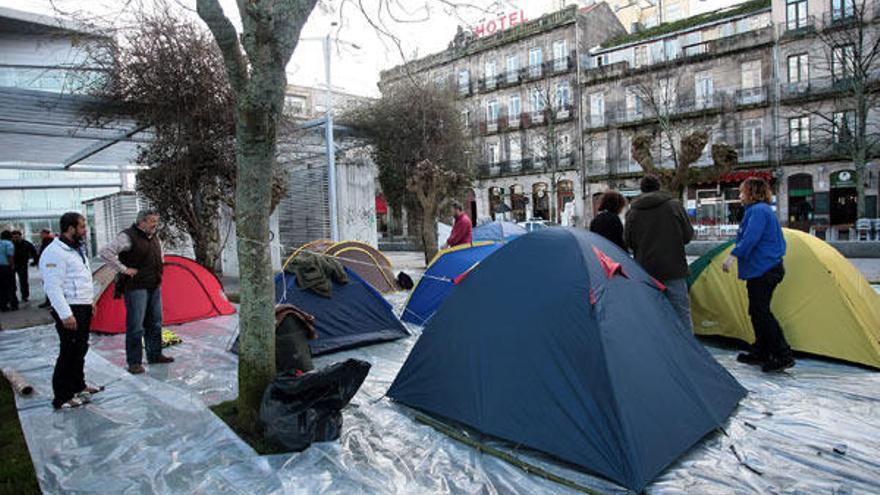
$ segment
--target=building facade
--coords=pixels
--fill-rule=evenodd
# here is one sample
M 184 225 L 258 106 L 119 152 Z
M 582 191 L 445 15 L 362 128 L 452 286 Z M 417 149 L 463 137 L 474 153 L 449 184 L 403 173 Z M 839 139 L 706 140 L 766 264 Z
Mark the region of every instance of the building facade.
M 88 97 L 78 94 L 85 79 L 97 76 L 85 66 L 87 55 L 84 46 L 95 38 L 85 27 L 53 18 L 0 7 L 0 112 L 3 118 L 0 122 L 0 227 L 18 229 L 34 241 L 42 228 L 56 230 L 59 217 L 66 211 L 82 211 L 82 201 L 133 187 L 133 173 L 125 168 L 134 156 L 136 144 L 105 140 L 119 134 L 121 126 L 112 125 L 105 129 L 87 128 L 80 120 L 80 111 Z
M 831 239 L 848 238 L 856 220 L 856 176 L 865 185 L 865 217 L 877 218 L 877 107 L 879 58 L 867 52 L 880 32 L 877 6 L 850 0 L 755 0 L 628 32 L 603 3 L 585 8 L 570 7 L 489 37 L 470 40 L 459 35 L 448 50 L 382 73 L 383 92 L 407 74 L 417 74 L 425 80 L 454 85 L 459 92 L 463 119 L 469 126 L 482 155 L 473 160 L 478 178 L 468 199 L 477 218 L 493 217 L 500 204 L 508 205 L 515 220 L 533 217 L 562 221 L 566 203 L 573 203 L 575 220 L 588 219 L 599 194 L 612 187 L 631 197 L 638 194 L 637 181 L 645 173 L 632 156 L 632 140 L 638 136 L 652 136 L 652 162 L 670 168 L 680 155 L 681 139 L 696 131 L 706 132 L 708 143 L 694 166 L 712 165 L 712 144 L 725 144 L 737 150 L 738 163 L 730 173 L 688 186 L 685 201 L 700 236 L 711 238 L 733 236 L 742 211 L 736 186 L 747 176 L 765 177 L 775 185 L 774 204 L 783 223 Z M 865 119 L 867 164 L 862 174 L 856 174 L 852 139 L 861 114 Z M 535 120 L 532 92 L 539 85 L 553 96 L 543 101 L 556 116 L 554 133 L 547 133 L 547 111 Z M 569 49 L 573 64 L 556 74 L 555 55 Z M 554 162 L 541 154 L 547 135 L 555 135 Z M 553 55 L 549 70 L 545 67 L 547 50 Z M 860 100 L 851 88 L 865 87 Z M 867 40 L 854 47 L 845 40 Z
M 476 170 L 478 180 L 465 199 L 474 220 L 484 221 L 509 208 L 512 219 L 520 221 L 533 217 L 560 222 L 566 210 L 574 217 L 583 216 L 584 188 L 578 170 L 583 162 L 579 157 L 579 125 L 578 84 L 580 72 L 579 60 L 592 46 L 626 33 L 609 7 L 603 3 L 581 8 L 573 6 L 477 39 L 461 30 L 447 50 L 381 73 L 380 90 L 391 92 L 396 84 L 407 84 L 412 74 L 434 85 L 452 87 L 458 95 L 463 121 L 474 141 L 477 156 L 470 157 L 472 167 Z

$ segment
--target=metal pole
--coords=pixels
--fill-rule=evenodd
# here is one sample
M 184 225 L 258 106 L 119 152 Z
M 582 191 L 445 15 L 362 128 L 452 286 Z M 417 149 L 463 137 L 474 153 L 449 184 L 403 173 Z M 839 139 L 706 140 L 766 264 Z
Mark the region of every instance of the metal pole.
M 335 148 L 333 126 L 333 99 L 331 81 L 331 67 L 330 36 L 328 33 L 323 41 L 323 45 L 325 68 L 325 76 L 327 89 L 326 97 L 325 138 L 327 150 L 328 174 L 328 187 L 331 240 L 335 241 L 339 241 L 339 233 L 337 207 L 336 173 L 335 154 Z

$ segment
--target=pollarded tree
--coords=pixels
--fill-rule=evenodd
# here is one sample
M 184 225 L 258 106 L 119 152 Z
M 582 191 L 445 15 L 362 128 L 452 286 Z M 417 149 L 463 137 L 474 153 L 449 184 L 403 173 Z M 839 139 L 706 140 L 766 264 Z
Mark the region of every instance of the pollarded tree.
M 466 137 L 460 111 L 456 106 L 454 96 L 450 91 L 419 83 L 413 80 L 405 82 L 379 99 L 352 110 L 345 118 L 367 138 L 372 147 L 373 158 L 379 168 L 379 179 L 387 200 L 396 209 L 407 203 L 407 197 L 413 198 L 420 217 L 422 241 L 426 263 L 437 253 L 437 235 L 436 222 L 440 217 L 444 198 L 457 197 L 470 182 L 471 172 L 467 168 L 467 152 L 471 143 Z

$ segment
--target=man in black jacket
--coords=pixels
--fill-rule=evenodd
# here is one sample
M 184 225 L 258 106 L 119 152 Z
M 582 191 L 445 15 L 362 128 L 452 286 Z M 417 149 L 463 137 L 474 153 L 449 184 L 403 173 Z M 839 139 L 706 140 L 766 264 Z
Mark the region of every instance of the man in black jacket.
M 15 271 L 17 275 L 19 288 L 22 302 L 28 302 L 30 295 L 28 265 L 32 259 L 34 267 L 38 260 L 37 251 L 33 244 L 22 237 L 22 232 L 17 230 L 12 232 L 12 241 L 14 245 L 15 253 Z
M 99 255 L 105 262 L 114 267 L 124 279 L 117 278 L 117 284 L 123 283 L 126 312 L 126 356 L 129 373 L 140 374 L 145 372 L 142 362 L 145 346 L 147 361 L 151 364 L 160 364 L 174 362 L 173 358 L 162 354 L 161 343 L 162 316 L 161 285 L 164 267 L 162 247 L 157 234 L 160 216 L 155 211 L 147 210 L 138 213 L 136 223 L 119 234 L 115 240 L 100 250 Z
M 657 177 L 648 175 L 641 180 L 640 187 L 642 194 L 632 202 L 630 211 L 626 214 L 625 237 L 626 244 L 632 249 L 635 259 L 647 272 L 666 286 L 666 293 L 685 328 L 692 330 L 687 284 L 688 268 L 684 246 L 692 240 L 694 232 L 686 212 L 681 203 L 668 193 L 660 191 L 660 183 Z

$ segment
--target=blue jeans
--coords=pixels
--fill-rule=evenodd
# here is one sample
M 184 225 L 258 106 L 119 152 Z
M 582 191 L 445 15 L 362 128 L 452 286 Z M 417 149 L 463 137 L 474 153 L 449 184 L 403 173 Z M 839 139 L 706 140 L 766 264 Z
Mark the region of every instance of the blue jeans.
M 125 290 L 124 299 L 127 313 L 126 320 L 126 359 L 129 366 L 142 364 L 144 344 L 146 348 L 147 361 L 152 361 L 161 356 L 162 305 L 161 296 L 161 288 L 145 289 Z
M 687 279 L 685 278 L 664 280 L 663 283 L 667 287 L 666 294 L 668 298 L 685 329 L 692 333 L 693 329 L 690 308 Z

